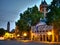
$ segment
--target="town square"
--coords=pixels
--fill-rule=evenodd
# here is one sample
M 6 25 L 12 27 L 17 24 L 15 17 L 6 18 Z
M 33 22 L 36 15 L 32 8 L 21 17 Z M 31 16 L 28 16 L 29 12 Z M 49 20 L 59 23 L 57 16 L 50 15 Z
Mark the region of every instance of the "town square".
M 60 45 L 60 0 L 0 0 L 0 45 Z

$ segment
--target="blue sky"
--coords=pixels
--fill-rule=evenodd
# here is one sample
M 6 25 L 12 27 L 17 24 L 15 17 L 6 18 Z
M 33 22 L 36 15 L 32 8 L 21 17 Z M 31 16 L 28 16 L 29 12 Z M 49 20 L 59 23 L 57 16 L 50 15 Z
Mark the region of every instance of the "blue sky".
M 14 29 L 15 27 L 15 22 L 20 18 L 19 14 L 22 12 L 23 12 L 29 7 L 34 7 L 32 6 L 37 5 L 39 8 L 39 6 L 41 2 L 41 0 L 0 0 L 0 28 L 8 29 L 7 28 L 7 22 L 10 21 L 10 30 Z M 52 0 L 46 0 L 47 4 L 50 4 Z

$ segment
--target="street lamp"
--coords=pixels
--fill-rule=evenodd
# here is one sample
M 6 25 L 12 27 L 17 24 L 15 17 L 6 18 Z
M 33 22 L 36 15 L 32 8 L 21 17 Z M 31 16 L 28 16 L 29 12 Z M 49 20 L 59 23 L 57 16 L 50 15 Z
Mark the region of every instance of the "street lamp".
M 46 34 L 51 35 L 52 35 L 52 32 L 49 32 Z
M 18 33 L 17 37 L 21 36 L 19 35 Z
M 27 36 L 27 33 L 24 33 L 23 36 Z

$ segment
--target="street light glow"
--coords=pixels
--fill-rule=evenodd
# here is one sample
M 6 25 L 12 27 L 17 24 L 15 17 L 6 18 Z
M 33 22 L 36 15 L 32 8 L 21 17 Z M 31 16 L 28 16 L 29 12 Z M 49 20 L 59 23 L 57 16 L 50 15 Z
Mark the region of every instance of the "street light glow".
M 19 35 L 18 33 L 17 37 L 21 36 Z
M 27 33 L 24 33 L 23 36 L 27 36 Z
M 52 32 L 48 32 L 48 35 L 52 35 Z

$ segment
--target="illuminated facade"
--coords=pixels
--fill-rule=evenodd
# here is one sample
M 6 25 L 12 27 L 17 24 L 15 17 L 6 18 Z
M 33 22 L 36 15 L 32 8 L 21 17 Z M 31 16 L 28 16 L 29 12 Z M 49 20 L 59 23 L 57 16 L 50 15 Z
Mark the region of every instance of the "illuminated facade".
M 38 25 L 38 29 L 36 26 L 32 26 L 31 29 L 32 30 L 31 33 L 32 31 L 31 36 L 32 41 L 33 40 L 46 41 L 54 41 L 52 37 L 53 37 L 53 29 L 52 31 L 53 27 L 54 26 L 42 25 Z

